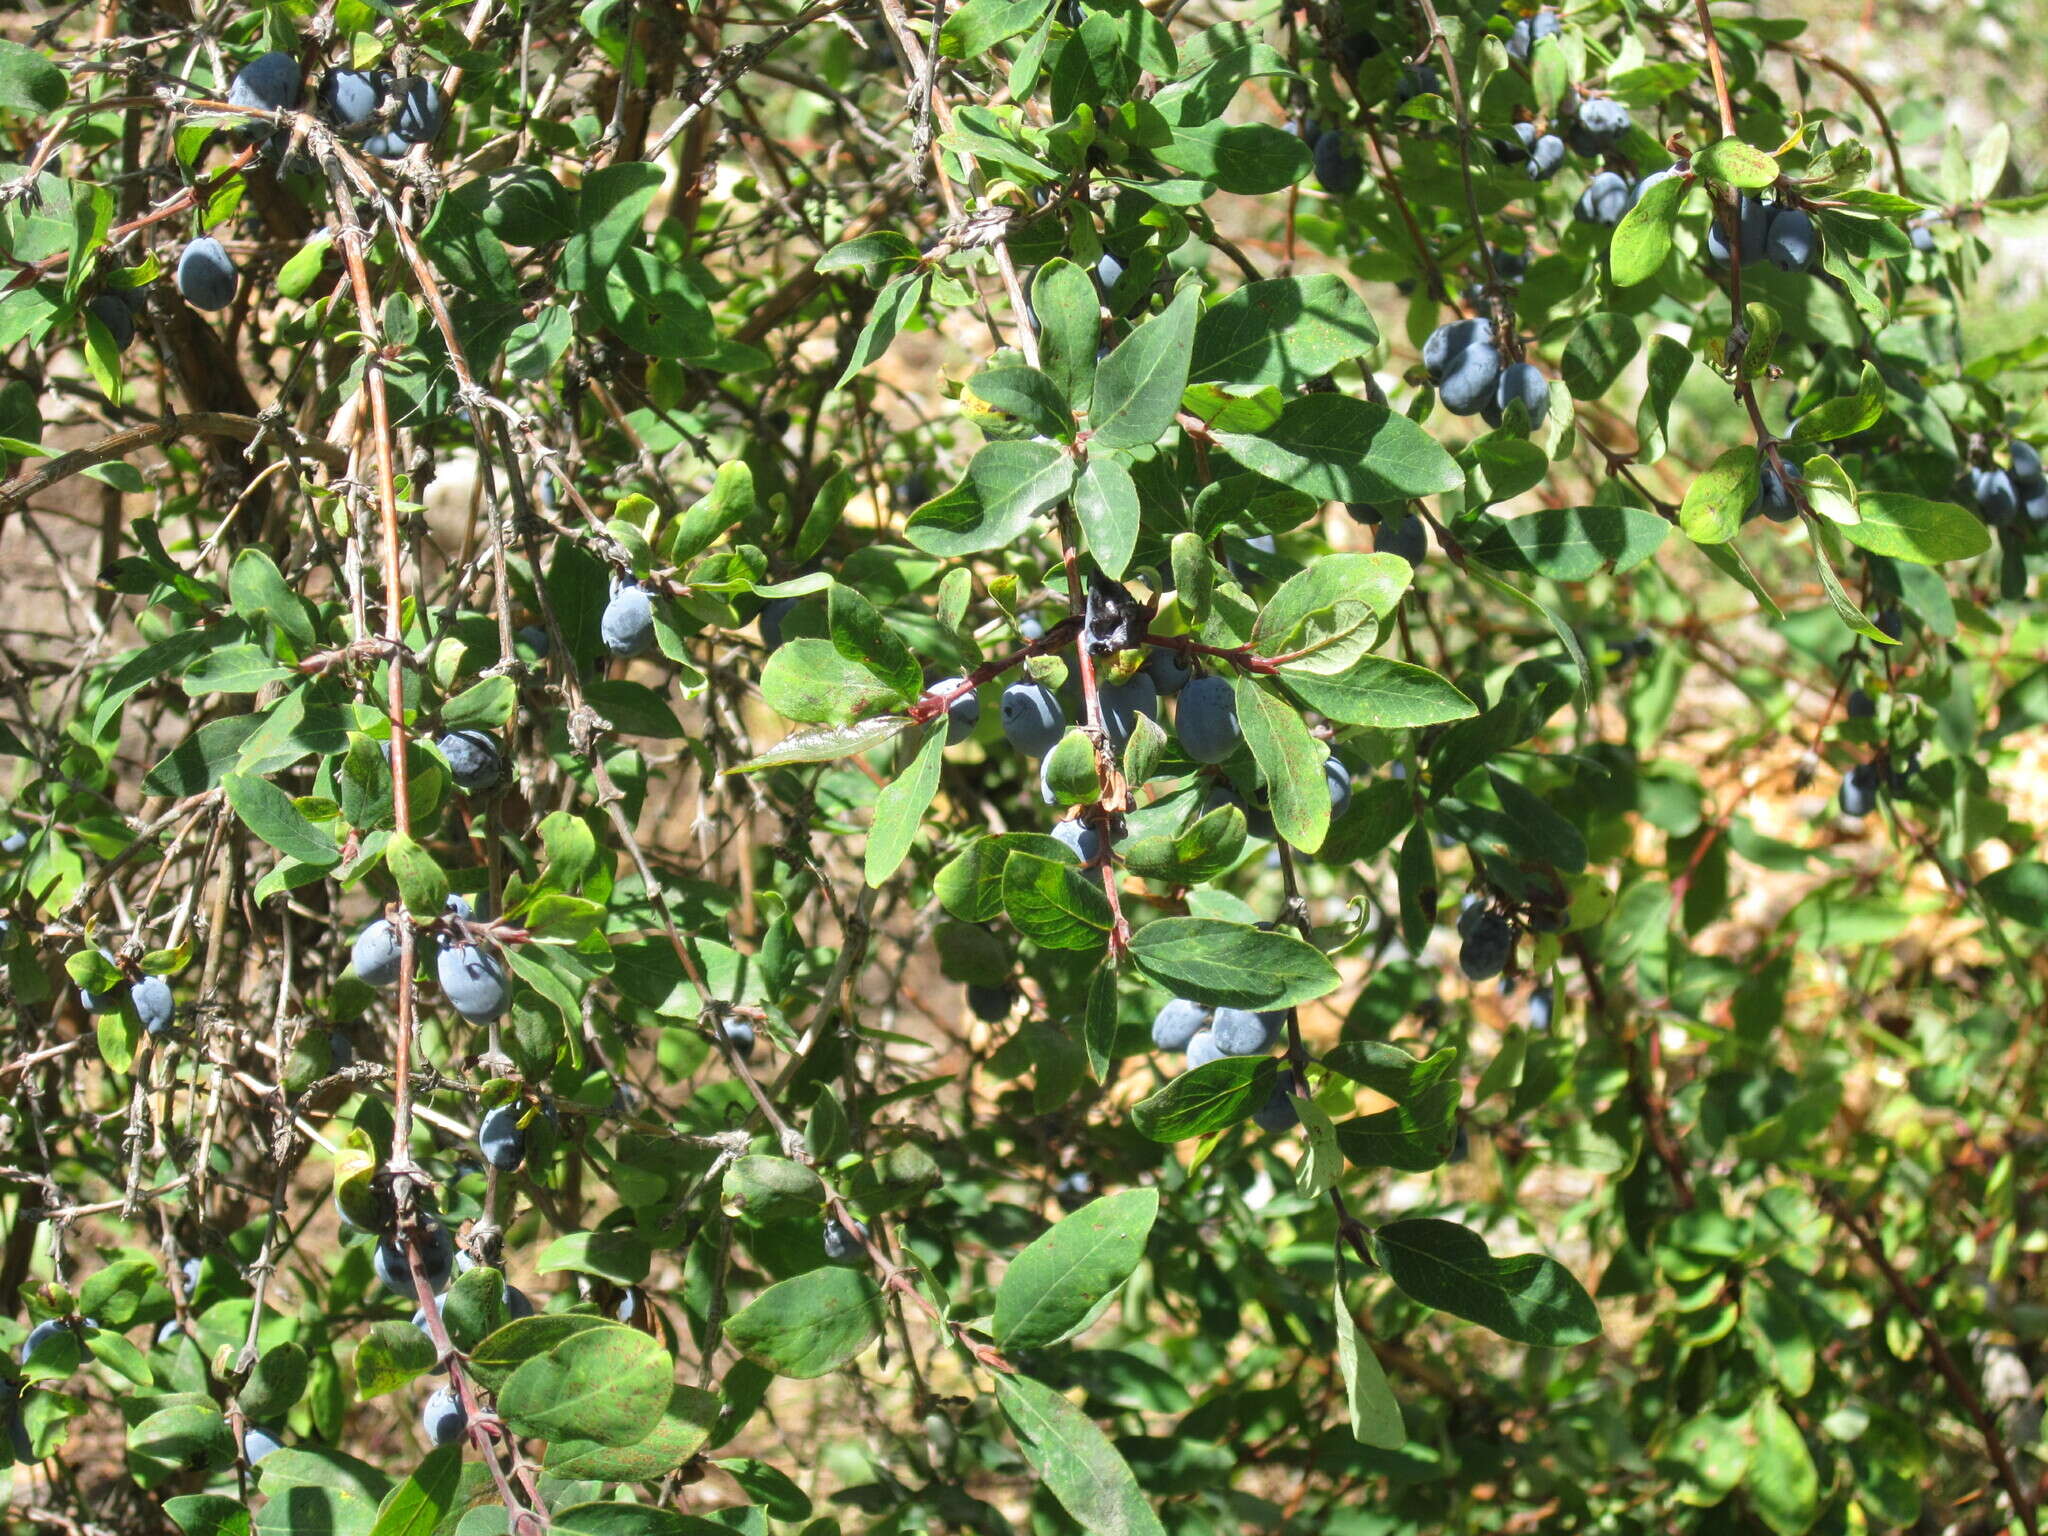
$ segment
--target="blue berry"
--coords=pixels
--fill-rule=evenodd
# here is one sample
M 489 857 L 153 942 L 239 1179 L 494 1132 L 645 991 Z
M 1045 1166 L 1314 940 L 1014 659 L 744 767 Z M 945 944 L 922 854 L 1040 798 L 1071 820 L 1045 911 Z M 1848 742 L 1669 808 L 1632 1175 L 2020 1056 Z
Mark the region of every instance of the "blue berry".
M 1195 1035 L 1209 1026 L 1211 1011 L 1207 1006 L 1187 999 L 1172 999 L 1155 1016 L 1151 1028 L 1151 1037 L 1155 1047 L 1162 1050 L 1185 1050 Z
M 149 1034 L 160 1036 L 170 1031 L 175 1011 L 174 997 L 168 981 L 160 975 L 145 975 L 131 986 L 130 995 L 139 1019 Z
M 1872 763 L 1862 763 L 1853 767 L 1843 780 L 1838 797 L 1838 805 L 1842 814 L 1848 817 L 1860 819 L 1868 815 L 1875 807 L 1879 778 L 1877 767 Z
M 970 1007 L 977 1017 L 986 1022 L 999 1023 L 1007 1019 L 1014 1005 L 1015 995 L 1009 988 L 971 985 L 967 988 L 967 999 Z
M 394 82 L 391 93 L 400 101 L 392 122 L 392 132 L 412 145 L 429 143 L 438 136 L 446 121 L 447 107 L 445 96 L 434 82 L 420 77 L 408 77 Z
M 236 270 L 220 241 L 211 237 L 201 237 L 190 242 L 181 254 L 176 270 L 176 287 L 187 302 L 200 309 L 216 311 L 227 308 L 234 301 L 238 282 Z
M 1231 682 L 1218 676 L 1206 676 L 1189 683 L 1180 695 L 1175 717 L 1176 731 L 1183 749 L 1194 761 L 1210 764 L 1222 763 L 1235 752 L 1244 738 Z
M 624 658 L 642 654 L 655 643 L 655 630 L 651 601 L 646 591 L 638 586 L 627 585 L 620 588 L 611 598 L 601 618 L 600 633 L 603 643 L 614 656 Z
M 442 990 L 457 1013 L 471 1022 L 486 1023 L 502 1016 L 510 1002 L 510 983 L 502 962 L 493 954 L 474 944 L 460 943 L 443 946 L 437 960 L 437 974 Z
M 1100 861 L 1103 845 L 1101 833 L 1092 823 L 1080 818 L 1071 818 L 1055 823 L 1052 835 L 1075 853 L 1085 867 Z
M 1474 416 L 1493 400 L 1502 368 L 1500 354 L 1491 339 L 1466 346 L 1448 362 L 1438 394 L 1446 409 L 1458 416 Z
M 422 1425 L 431 1441 L 438 1447 L 453 1444 L 461 1438 L 467 1427 L 467 1415 L 455 1390 L 450 1387 L 441 1387 L 428 1397 L 422 1409 Z
M 1192 662 L 1186 654 L 1172 647 L 1154 646 L 1147 658 L 1145 670 L 1154 682 L 1157 693 L 1162 696 L 1172 696 L 1181 692 L 1193 678 Z
M 517 1103 L 498 1105 L 486 1112 L 479 1123 L 477 1140 L 486 1160 L 499 1171 L 513 1171 L 522 1165 L 526 1155 L 526 1135 L 520 1124 L 524 1106 Z
M 1353 788 L 1351 770 L 1343 761 L 1333 755 L 1325 760 L 1324 774 L 1330 797 L 1330 816 L 1333 821 L 1344 814 L 1352 800 Z
M 1225 1007 L 1216 1009 L 1210 1031 L 1215 1049 L 1222 1055 L 1239 1056 L 1260 1054 L 1270 1047 L 1266 1025 L 1259 1015 L 1249 1010 Z
M 472 792 L 489 788 L 498 782 L 503 772 L 503 763 L 495 741 L 481 731 L 464 729 L 445 733 L 435 743 L 448 763 L 455 783 L 463 790 Z
M 862 1222 L 854 1221 L 850 1229 L 835 1217 L 826 1219 L 823 1229 L 823 1246 L 828 1261 L 837 1264 L 861 1264 L 867 1261 L 868 1256 L 865 1244 L 868 1233 Z
M 456 1257 L 453 1239 L 445 1225 L 437 1219 L 428 1219 L 422 1241 L 422 1266 L 431 1290 L 437 1292 L 444 1288 L 452 1276 Z M 373 1270 L 387 1288 L 410 1299 L 418 1300 L 418 1293 L 405 1252 L 397 1237 L 389 1236 L 378 1240 L 373 1256 Z
M 241 69 L 230 83 L 227 99 L 231 105 L 251 110 L 278 111 L 294 107 L 301 92 L 302 76 L 296 61 L 287 53 L 272 51 L 259 56 Z
M 1475 982 L 1489 980 L 1501 973 L 1512 954 L 1514 945 L 1513 930 L 1499 913 L 1481 909 L 1464 939 L 1459 956 L 1460 968 L 1468 979 Z
M 955 698 L 946 706 L 948 744 L 959 744 L 972 735 L 980 716 L 980 705 L 978 696 L 972 689 Z M 954 676 L 941 679 L 929 686 L 934 693 L 950 691 L 966 682 L 963 677 Z
M 1034 680 L 1021 680 L 1008 686 L 1001 697 L 1000 712 L 1005 739 L 1016 749 L 1030 757 L 1045 757 L 1058 742 L 1066 730 L 1066 718 L 1057 697 L 1043 684 Z
M 1791 208 L 1780 208 L 1770 222 L 1765 252 L 1771 262 L 1783 272 L 1809 271 L 1814 263 L 1817 247 L 1815 230 L 1811 217 L 1802 210 Z
M 1098 692 L 1104 726 L 1113 747 L 1120 750 L 1127 741 L 1139 714 L 1157 720 L 1159 712 L 1157 689 L 1152 677 L 1141 671 L 1124 683 L 1103 685 Z
M 315 97 L 322 113 L 333 126 L 345 132 L 365 128 L 384 101 L 389 77 L 382 72 L 339 69 L 329 69 L 322 77 Z

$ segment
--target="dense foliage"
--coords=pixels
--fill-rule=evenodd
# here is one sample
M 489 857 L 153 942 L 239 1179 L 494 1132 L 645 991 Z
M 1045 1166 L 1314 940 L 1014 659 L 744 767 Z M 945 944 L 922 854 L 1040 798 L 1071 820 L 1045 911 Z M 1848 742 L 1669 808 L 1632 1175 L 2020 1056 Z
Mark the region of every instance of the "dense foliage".
M 1 1461 L 17 1528 L 82 1533 L 1220 1533 L 2038 1531 L 2045 865 L 2036 857 L 2048 505 L 2026 335 L 1962 336 L 1999 215 L 2033 210 L 2006 143 L 1930 134 L 1944 85 L 1892 100 L 1794 18 L 1699 4 L 1222 6 L 1208 0 L 774 3 L 104 5 L 16 13 L 0 46 L 0 531 L 11 617 L 0 644 Z

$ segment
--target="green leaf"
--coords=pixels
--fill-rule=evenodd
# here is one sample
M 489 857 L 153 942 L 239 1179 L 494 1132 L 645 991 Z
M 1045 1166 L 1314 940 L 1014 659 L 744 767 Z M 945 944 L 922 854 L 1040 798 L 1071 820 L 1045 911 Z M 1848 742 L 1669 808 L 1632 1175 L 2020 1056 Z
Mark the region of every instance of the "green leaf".
M 751 1503 L 765 1512 L 771 1519 L 790 1522 L 807 1520 L 813 1512 L 813 1503 L 793 1479 L 776 1467 L 755 1458 L 741 1457 L 721 1459 L 714 1463 L 737 1483 Z
M 1414 1300 L 1484 1326 L 1510 1341 L 1545 1347 L 1563 1347 L 1586 1342 L 1601 1335 L 1599 1315 L 1579 1282 L 1556 1261 L 1538 1254 L 1493 1258 L 1483 1238 L 1463 1226 L 1436 1218 L 1417 1218 L 1390 1223 L 1375 1229 L 1371 1242 L 1375 1256 L 1397 1286 Z
M 1202 884 L 1234 866 L 1242 852 L 1247 830 L 1243 811 L 1227 803 L 1200 817 L 1192 826 L 1175 836 L 1155 835 L 1130 839 L 1119 849 L 1125 867 L 1132 875 L 1176 885 L 1192 886 Z
M 310 1377 L 310 1363 L 304 1348 L 296 1342 L 287 1340 L 274 1345 L 263 1353 L 237 1395 L 237 1403 L 249 1421 L 264 1422 L 279 1419 L 295 1405 L 305 1392 Z
M 1044 786 L 1061 806 L 1077 806 L 1098 801 L 1102 792 L 1101 772 L 1093 740 L 1083 728 L 1077 726 L 1068 730 L 1045 757 L 1042 772 Z
M 1311 1002 L 1335 989 L 1339 977 L 1324 954 L 1292 933 L 1205 917 L 1165 917 L 1146 924 L 1132 937 L 1131 954 L 1139 969 L 1174 995 L 1209 1004 L 1265 1011 Z
M 1295 184 L 1310 170 L 1310 148 L 1297 136 L 1271 123 L 1236 124 L 1208 122 L 1186 126 L 1169 126 L 1170 142 L 1153 148 L 1159 160 L 1191 175 L 1212 182 L 1225 192 L 1255 196 L 1280 191 Z
M 408 1322 L 384 1321 L 373 1324 L 357 1350 L 354 1363 L 358 1399 L 363 1402 L 396 1390 L 432 1369 L 436 1361 L 435 1348 L 428 1335 Z
M 471 208 L 467 199 L 451 196 L 437 201 L 433 214 L 417 238 L 421 250 L 439 274 L 453 286 L 475 295 L 502 300 L 517 300 L 519 286 L 504 245 Z
M 865 1349 L 880 1334 L 882 1297 L 870 1278 L 857 1270 L 826 1266 L 772 1285 L 726 1322 L 726 1337 L 746 1358 L 779 1375 L 811 1380 L 834 1371 Z
M 1688 488 L 1679 512 L 1679 526 L 1694 542 L 1705 545 L 1722 544 L 1732 539 L 1741 526 L 1746 509 L 1757 497 L 1760 480 L 1759 452 L 1753 444 L 1743 444 L 1723 451 L 1706 471 L 1699 475 Z
M 1335 1184 L 1342 1171 L 1343 1160 L 1337 1144 L 1335 1128 L 1328 1115 L 1312 1098 L 1296 1095 L 1293 1101 L 1299 1121 L 1305 1152 L 1296 1170 L 1296 1190 L 1305 1200 L 1320 1200 Z
M 938 873 L 934 880 L 934 890 L 944 908 L 953 916 L 965 922 L 988 923 L 1003 914 L 1003 880 L 1005 864 L 1013 851 L 1022 850 L 1044 859 L 1073 864 L 1076 856 L 1050 835 L 1034 833 L 1006 833 L 976 837 Z
M 1297 710 L 1246 673 L 1234 678 L 1232 688 L 1245 739 L 1269 791 L 1276 830 L 1291 845 L 1311 854 L 1321 847 L 1330 823 L 1330 797 L 1323 771 L 1329 748 L 1313 736 Z
M 38 117 L 55 112 L 66 103 L 68 92 L 64 73 L 40 52 L 10 40 L 0 40 L 0 107 L 30 117 Z
M 843 725 L 821 725 L 791 733 L 783 741 L 739 765 L 723 770 L 727 773 L 751 772 L 796 764 L 830 761 L 872 750 L 906 729 L 911 723 L 906 715 L 882 714 Z
M 443 710 L 442 725 L 444 730 L 502 727 L 511 719 L 517 703 L 517 688 L 510 677 L 502 675 L 483 679 L 449 701 Z
M 1388 1167 L 1410 1172 L 1423 1172 L 1443 1165 L 1455 1148 L 1459 1085 L 1454 1081 L 1436 1082 L 1393 1107 L 1341 1122 L 1335 1127 L 1338 1146 L 1346 1160 L 1359 1169 Z
M 1754 1439 L 1745 1486 L 1756 1515 L 1779 1536 L 1801 1536 L 1818 1518 L 1822 1491 L 1817 1470 L 1801 1428 L 1773 1394 L 1758 1401 L 1751 1410 L 1749 1422 Z
M 156 1410 L 128 1428 L 126 1443 L 130 1456 L 187 1470 L 216 1469 L 229 1465 L 235 1457 L 235 1441 L 218 1406 L 187 1403 Z
M 536 1260 L 537 1273 L 573 1272 L 599 1276 L 622 1286 L 637 1285 L 647 1278 L 651 1264 L 652 1244 L 646 1235 L 631 1229 L 607 1229 L 598 1231 L 566 1233 L 549 1243 Z
M 864 866 L 866 883 L 878 888 L 901 865 L 937 792 L 948 729 L 942 720 L 924 728 L 926 734 L 912 762 L 879 793 L 868 838 Z
M 1164 1536 L 1164 1530 L 1128 1464 L 1091 1418 L 1055 1390 L 1024 1375 L 998 1375 L 995 1379 L 998 1398 L 1017 1435 L 1024 1456 L 1064 1508 L 1090 1536 Z
M 1173 1142 L 1210 1134 L 1248 1118 L 1269 1100 L 1280 1069 L 1276 1058 L 1260 1056 L 1234 1056 L 1212 1061 L 1179 1073 L 1161 1089 L 1132 1107 L 1132 1124 L 1142 1135 L 1157 1142 Z
M 1689 183 L 1682 177 L 1674 175 L 1652 183 L 1619 222 L 1610 240 L 1609 251 L 1610 277 L 1617 288 L 1628 288 L 1649 279 L 1661 268 L 1671 248 L 1674 228 Z M 1572 392 L 1581 398 L 1590 398 L 1574 386 Z
M 664 740 L 681 740 L 684 732 L 673 711 L 659 693 L 639 682 L 624 679 L 590 681 L 584 688 L 585 702 L 620 734 L 644 736 Z
M 1673 337 L 1661 334 L 1651 337 L 1647 369 L 1647 384 L 1636 414 L 1636 432 L 1639 444 L 1637 459 L 1642 464 L 1653 464 L 1663 457 L 1668 447 L 1667 434 L 1670 409 L 1694 361 L 1690 348 Z
M 1304 706 L 1340 723 L 1388 729 L 1409 729 L 1467 718 L 1477 713 L 1477 707 L 1448 680 L 1426 668 L 1376 655 L 1367 655 L 1340 676 L 1324 676 L 1290 667 L 1279 674 L 1286 689 Z
M 442 1295 L 440 1307 L 443 1321 L 453 1346 L 466 1351 L 474 1348 L 507 1321 L 504 1302 L 505 1282 L 501 1270 L 479 1266 L 462 1273 Z
M 1385 406 L 1335 393 L 1312 393 L 1289 400 L 1277 425 L 1258 436 L 1219 432 L 1216 440 L 1240 465 L 1317 499 L 1382 503 L 1461 489 L 1465 475 L 1454 459 L 1420 426 Z
M 1407 1440 L 1401 1409 L 1376 1354 L 1362 1336 L 1344 1301 L 1340 1287 L 1334 1308 L 1339 1366 L 1345 1384 L 1347 1412 L 1357 1442 L 1387 1450 L 1399 1450 Z
M 645 216 L 663 179 L 660 168 L 641 162 L 624 162 L 599 170 L 584 179 L 576 201 L 576 233 L 567 241 L 562 264 L 564 284 L 577 291 L 593 293 L 603 288 L 603 274 L 613 267 L 630 244 L 640 239 Z
M 1574 332 L 1560 362 L 1560 376 L 1574 398 L 1588 400 L 1603 397 L 1641 350 L 1642 341 L 1635 317 L 1603 311 L 1584 317 Z M 1617 246 L 1621 237 L 1618 229 L 1616 236 Z
M 1871 622 L 1845 588 L 1835 568 L 1833 556 L 1840 553 L 1838 537 L 1824 525 L 1816 525 L 1810 542 L 1817 572 L 1834 611 L 1844 626 L 1882 646 L 1895 643 Z
M 1500 570 L 1525 572 L 1563 581 L 1585 581 L 1603 572 L 1622 575 L 1654 557 L 1672 526 L 1655 513 L 1632 507 L 1580 506 L 1544 509 L 1500 521 L 1469 549 L 1477 558 Z
M 1002 879 L 1002 906 L 1021 933 L 1051 949 L 1091 950 L 1104 942 L 1113 920 L 1098 876 L 1079 870 L 1074 864 L 1015 850 L 1005 862 Z
M 431 1536 L 453 1507 L 461 1479 L 463 1446 L 458 1442 L 436 1448 L 391 1494 L 380 1511 L 371 1536 Z M 454 200 L 445 198 L 442 206 L 447 206 Z
M 248 1505 L 240 1500 L 218 1495 L 181 1495 L 165 1499 L 163 1508 L 185 1536 L 251 1536 L 251 1517 Z
M 518 1366 L 497 1396 L 497 1408 L 516 1434 L 551 1440 L 587 1440 L 610 1446 L 631 1446 L 654 1431 L 669 1401 L 675 1362 L 653 1337 L 622 1325 L 610 1325 L 576 1334 Z
M 1266 602 L 1253 626 L 1250 643 L 1261 656 L 1272 657 L 1296 651 L 1304 642 L 1304 632 L 1314 617 L 1350 603 L 1364 606 L 1377 619 L 1389 618 L 1412 583 L 1413 569 L 1403 558 L 1389 554 L 1338 553 L 1321 556 L 1290 578 Z
M 1303 278 L 1280 278 L 1244 284 L 1206 310 L 1197 327 L 1189 376 L 1191 381 L 1221 380 L 1240 385 L 1276 385 L 1290 393 L 1377 346 L 1380 334 L 1367 308 L 1342 275 L 1322 274 Z
M 97 1361 L 133 1383 L 146 1389 L 154 1386 L 155 1380 L 147 1356 L 123 1335 L 102 1328 L 92 1330 L 85 1340 L 86 1348 Z
M 1780 171 L 1777 161 L 1770 155 L 1735 138 L 1724 138 L 1704 148 L 1693 157 L 1692 168 L 1695 175 L 1735 187 L 1752 190 L 1768 187 L 1778 178 Z
M 1050 8 L 1051 0 L 969 0 L 947 17 L 939 33 L 938 50 L 942 58 L 978 60 L 1003 43 L 1036 27 Z
M 814 270 L 823 274 L 878 265 L 893 265 L 900 262 L 914 262 L 920 257 L 916 247 L 905 235 L 893 230 L 879 230 L 836 244 L 814 263 Z
M 1861 548 L 1880 555 L 1917 564 L 1930 565 L 1982 555 L 1992 545 L 1989 530 L 1981 520 L 1963 507 L 1947 502 L 1932 501 L 1905 492 L 1865 492 L 1858 500 L 1859 522 L 1840 528 L 1844 537 Z
M 1862 364 L 1857 391 L 1854 395 L 1834 397 L 1821 402 L 1801 415 L 1792 430 L 1791 441 L 1803 443 L 1834 440 L 1867 430 L 1882 417 L 1887 396 L 1883 378 L 1866 359 Z
M 970 378 L 958 399 L 961 410 L 973 424 L 992 437 L 1038 436 L 1065 440 L 1074 436 L 1075 422 L 1062 392 L 1049 376 L 1035 368 L 1013 363 L 988 368 Z
M 732 460 L 718 466 L 711 489 L 685 512 L 665 541 L 670 562 L 680 564 L 687 562 L 709 548 L 720 536 L 754 512 L 756 503 L 752 469 L 744 460 Z
M 1023 538 L 1037 516 L 1056 505 L 1072 488 L 1076 464 L 1063 448 L 1051 443 L 1000 441 L 985 444 L 970 463 L 968 481 L 956 492 L 920 507 L 905 524 L 905 536 L 920 550 L 943 557 L 956 557 L 1011 545 Z
M 1113 966 L 1104 963 L 1090 978 L 1083 1023 L 1084 1046 L 1087 1053 L 1091 1075 L 1097 1082 L 1106 1082 L 1118 1023 L 1117 974 Z
M 1115 454 L 1094 454 L 1083 467 L 1073 490 L 1074 508 L 1089 551 L 1106 576 L 1121 580 L 1139 537 L 1140 509 L 1137 488 L 1123 459 Z
M 905 705 L 909 698 L 895 682 L 862 662 L 848 658 L 831 640 L 810 637 L 789 640 L 770 656 L 761 674 L 762 696 L 771 708 L 792 721 L 845 727 L 860 716 Z
M 293 670 L 275 661 L 255 644 L 231 644 L 221 646 L 203 655 L 178 681 L 188 696 L 199 697 L 213 693 L 255 693 L 270 683 L 294 676 Z
M 1460 1057 L 1457 1047 L 1445 1047 L 1420 1060 L 1401 1047 L 1385 1041 L 1344 1041 L 1325 1054 L 1322 1065 L 1397 1102 L 1408 1102 L 1451 1076 Z
M 1173 424 L 1187 380 L 1200 304 L 1199 284 L 1184 285 L 1165 311 L 1139 324 L 1097 368 L 1087 423 L 1090 448 L 1144 447 L 1157 441 Z
M 1098 1198 L 1069 1215 L 1028 1245 L 1010 1264 L 996 1296 L 991 1334 L 1004 1350 L 1042 1348 L 1062 1340 L 1090 1316 L 1099 1302 L 1124 1283 L 1140 1261 L 1159 1206 L 1157 1189 L 1133 1189 Z
M 485 1390 L 497 1393 L 524 1362 L 544 1354 L 577 1333 L 616 1325 L 592 1314 L 540 1314 L 510 1322 L 491 1335 L 471 1353 L 467 1370 Z
M 1054 384 L 1070 409 L 1077 411 L 1087 405 L 1094 384 L 1100 335 L 1100 303 L 1094 283 L 1084 270 L 1060 256 L 1043 264 L 1033 278 L 1030 302 L 1039 322 L 1038 339 L 1041 370 Z
M 917 659 L 884 619 L 880 609 L 841 581 L 825 591 L 825 629 L 845 663 L 867 670 L 894 688 L 905 699 L 924 693 L 924 676 Z
M 401 897 L 408 912 L 422 922 L 436 921 L 442 916 L 448 893 L 448 879 L 431 854 L 406 834 L 393 832 L 385 844 L 384 862 L 398 884 Z
M 930 275 L 919 267 L 893 276 L 878 295 L 835 388 L 841 388 L 886 353 L 903 325 L 916 310 L 930 282 Z
M 2048 929 L 2048 865 L 2038 861 L 2021 861 L 1990 873 L 1977 882 L 1977 891 L 1995 913 L 2031 928 Z
M 146 1260 L 122 1260 L 106 1266 L 88 1277 L 78 1289 L 78 1311 L 95 1320 L 102 1329 L 121 1330 L 130 1326 L 144 1306 L 157 1274 L 156 1265 Z
M 543 1468 L 554 1478 L 630 1483 L 648 1482 L 661 1478 L 690 1459 L 707 1443 L 722 1407 L 717 1394 L 680 1384 L 671 1389 L 669 1404 L 661 1419 L 649 1435 L 627 1447 L 606 1446 L 590 1440 L 559 1440 L 548 1445 Z
M 613 1502 L 589 1502 L 558 1509 L 549 1516 L 549 1530 L 562 1536 L 731 1536 L 732 1526 L 650 1505 Z
M 393 1486 L 388 1476 L 374 1467 L 338 1451 L 288 1446 L 265 1458 L 254 1472 L 267 1501 L 258 1515 L 255 1527 L 260 1536 L 368 1536 L 374 1527 L 377 1511 Z
M 314 823 L 298 810 L 290 797 L 269 780 L 240 773 L 230 773 L 222 782 L 229 802 L 246 827 L 269 846 L 299 862 L 324 868 L 340 862 L 341 852 L 327 826 Z
M 238 552 L 229 574 L 229 597 L 237 615 L 254 624 L 266 623 L 274 626 L 300 648 L 312 647 L 317 636 L 305 600 L 292 589 L 271 557 L 261 549 L 246 546 Z
M 827 1198 L 825 1187 L 817 1172 L 790 1159 L 764 1154 L 746 1154 L 734 1160 L 724 1172 L 720 1195 L 721 1209 L 755 1227 L 794 1217 L 807 1216 L 815 1218 Z

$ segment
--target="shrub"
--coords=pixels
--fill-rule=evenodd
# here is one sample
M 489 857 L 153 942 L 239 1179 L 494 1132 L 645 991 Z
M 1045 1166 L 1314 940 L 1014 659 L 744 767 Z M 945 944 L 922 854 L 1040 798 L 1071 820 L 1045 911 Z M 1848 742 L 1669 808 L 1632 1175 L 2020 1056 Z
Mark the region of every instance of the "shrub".
M 1144 7 L 1118 0 L 974 0 L 935 11 L 846 7 L 454 7 L 56 8 L 0 46 L 1 244 L 0 522 L 16 616 L 2 656 L 0 1449 L 40 1528 L 153 1532 L 1317 1532 L 2022 1529 L 2035 1536 L 2040 1037 L 2048 884 L 2027 775 L 2048 708 L 2034 598 L 2048 505 L 2030 327 L 1985 307 L 1996 220 L 2036 209 L 1998 134 L 1929 144 L 1939 93 L 1882 92 L 1795 17 L 1625 6 Z

